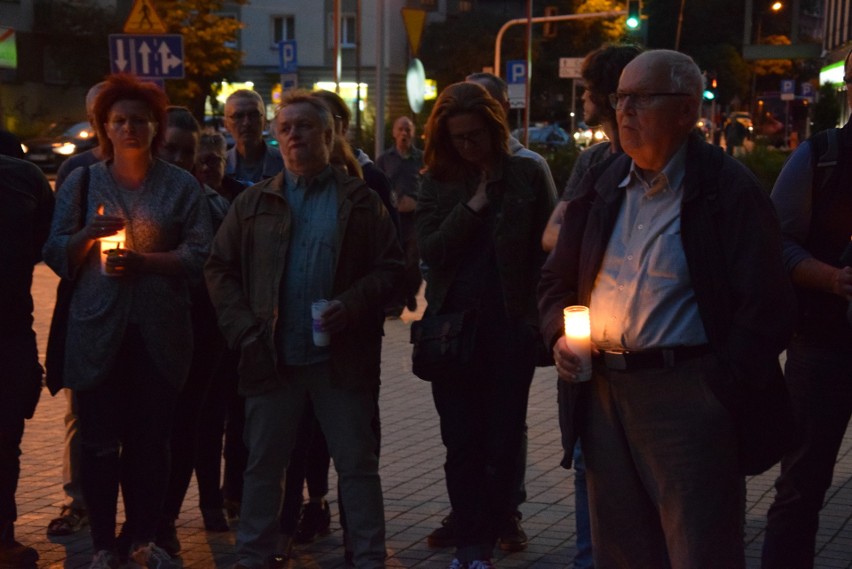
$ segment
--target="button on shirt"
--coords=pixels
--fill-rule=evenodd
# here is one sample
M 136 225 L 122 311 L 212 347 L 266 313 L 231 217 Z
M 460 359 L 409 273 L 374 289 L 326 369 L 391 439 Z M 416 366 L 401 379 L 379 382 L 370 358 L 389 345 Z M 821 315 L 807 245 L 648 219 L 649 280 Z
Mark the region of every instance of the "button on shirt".
M 315 300 L 332 298 L 338 224 L 337 219 L 338 210 L 337 203 L 338 193 L 330 167 L 317 176 L 308 184 L 304 178 L 285 171 L 283 194 L 291 209 L 290 239 L 285 270 L 281 285 L 279 311 L 278 345 L 285 365 L 305 365 L 329 360 L 329 347 L 317 347 L 313 344 L 312 331 L 311 304 Z
M 592 342 L 600 349 L 622 351 L 705 344 L 707 338 L 698 310 L 681 240 L 680 214 L 685 170 L 686 144 L 672 158 L 663 170 L 648 184 L 634 162 L 628 175 L 619 185 L 626 193 L 591 295 L 590 309 Z

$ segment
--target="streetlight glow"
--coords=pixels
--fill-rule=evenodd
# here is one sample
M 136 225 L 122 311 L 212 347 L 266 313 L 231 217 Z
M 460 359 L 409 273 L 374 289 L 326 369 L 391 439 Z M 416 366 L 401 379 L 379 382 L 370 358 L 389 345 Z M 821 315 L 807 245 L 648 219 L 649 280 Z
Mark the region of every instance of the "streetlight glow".
M 775 11 L 776 12 L 782 9 L 783 7 L 783 3 L 779 1 L 775 1 L 771 6 L 771 10 Z

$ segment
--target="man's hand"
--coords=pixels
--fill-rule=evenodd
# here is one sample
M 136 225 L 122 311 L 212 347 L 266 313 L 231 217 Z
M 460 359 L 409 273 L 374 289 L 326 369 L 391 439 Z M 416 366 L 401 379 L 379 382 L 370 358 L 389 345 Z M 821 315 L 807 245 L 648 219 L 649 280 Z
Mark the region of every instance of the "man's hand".
M 580 358 L 569 349 L 565 336 L 561 335 L 553 347 L 553 355 L 556 368 L 559 378 L 564 381 L 570 383 L 578 383 L 577 379 L 582 369 Z
M 839 296 L 843 296 L 852 302 L 852 267 L 845 267 L 836 269 L 832 285 L 833 292 Z
M 338 300 L 330 300 L 326 308 L 321 315 L 321 321 L 322 329 L 332 334 L 340 333 L 347 327 L 349 320 L 349 314 L 344 304 Z

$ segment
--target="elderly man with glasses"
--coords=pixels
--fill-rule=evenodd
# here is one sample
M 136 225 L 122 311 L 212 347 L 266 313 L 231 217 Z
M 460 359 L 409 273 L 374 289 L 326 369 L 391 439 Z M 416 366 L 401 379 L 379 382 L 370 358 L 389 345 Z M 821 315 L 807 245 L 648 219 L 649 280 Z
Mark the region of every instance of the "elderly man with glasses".
M 778 357 L 790 336 L 792 292 L 781 259 L 780 231 L 770 201 L 753 176 L 739 163 L 691 133 L 698 114 L 702 90 L 701 71 L 687 55 L 663 50 L 642 53 L 625 67 L 613 100 L 624 154 L 605 168 L 592 168 L 578 197 L 568 204 L 556 247 L 543 268 L 539 296 L 543 336 L 552 348 L 559 377 L 571 387 L 573 407 L 563 426 L 563 438 L 579 433 L 587 469 L 595 566 L 613 568 L 745 568 L 742 530 L 744 474 L 766 469 L 782 452 L 769 437 L 756 442 L 757 448 L 776 451 L 765 457 L 753 453 L 746 420 L 772 400 L 763 389 L 784 393 Z M 569 348 L 563 333 L 563 309 L 571 304 L 590 307 L 591 381 L 583 381 L 579 357 Z M 783 413 L 765 415 L 766 425 L 780 428 Z
M 231 94 L 225 101 L 225 126 L 234 139 L 236 145 L 227 152 L 226 174 L 245 184 L 249 185 L 274 176 L 283 169 L 283 162 L 279 151 L 265 143 L 263 136 L 266 119 L 265 107 L 261 96 L 253 90 L 241 89 Z

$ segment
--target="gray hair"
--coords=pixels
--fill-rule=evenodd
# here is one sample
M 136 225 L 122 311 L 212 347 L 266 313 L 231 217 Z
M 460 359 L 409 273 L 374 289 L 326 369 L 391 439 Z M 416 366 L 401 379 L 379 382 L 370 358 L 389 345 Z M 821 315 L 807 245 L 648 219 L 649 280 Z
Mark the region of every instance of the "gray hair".
M 238 89 L 229 95 L 226 100 L 225 105 L 227 106 L 233 99 L 240 98 L 250 99 L 254 101 L 258 104 L 261 109 L 265 108 L 263 100 L 260 94 L 253 90 L 249 89 Z

